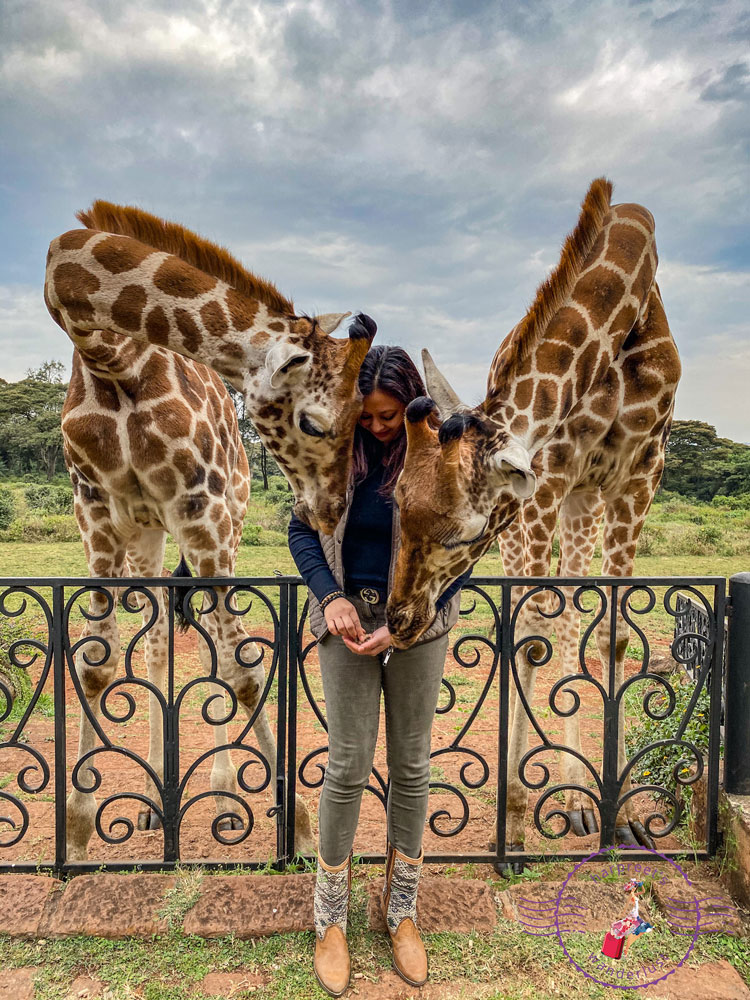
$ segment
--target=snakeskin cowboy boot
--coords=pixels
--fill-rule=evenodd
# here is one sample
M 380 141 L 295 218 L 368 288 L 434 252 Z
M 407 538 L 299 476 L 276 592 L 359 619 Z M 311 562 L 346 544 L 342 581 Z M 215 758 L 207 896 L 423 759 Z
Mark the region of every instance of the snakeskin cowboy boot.
M 341 865 L 333 867 L 326 865 L 319 855 L 314 896 L 314 920 L 316 935 L 314 970 L 320 984 L 331 996 L 340 997 L 348 987 L 350 975 L 350 961 L 346 936 L 348 908 L 351 883 L 351 854 Z
M 416 909 L 418 886 L 423 860 L 423 851 L 418 859 L 408 858 L 389 843 L 386 864 L 386 875 L 381 904 L 392 943 L 394 968 L 403 979 L 412 986 L 422 986 L 428 978 L 428 963 L 425 949 L 416 926 Z

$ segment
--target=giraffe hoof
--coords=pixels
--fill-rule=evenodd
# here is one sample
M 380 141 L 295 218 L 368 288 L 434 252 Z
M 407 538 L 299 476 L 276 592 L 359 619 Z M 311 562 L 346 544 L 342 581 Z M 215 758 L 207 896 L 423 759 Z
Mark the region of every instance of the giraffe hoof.
M 599 832 L 599 828 L 596 813 L 591 809 L 583 809 L 584 822 L 589 834 L 595 833 Z
M 494 870 L 503 877 L 509 877 L 512 875 L 520 875 L 523 871 L 525 863 L 521 861 L 506 861 L 504 862 L 495 862 L 493 865 Z M 524 844 L 516 843 L 518 844 L 506 845 L 506 852 L 518 852 L 524 850 Z
M 637 820 L 631 820 L 629 825 L 633 835 L 639 844 L 651 850 L 655 850 L 655 843 L 652 837 L 650 836 L 641 822 Z
M 139 810 L 137 821 L 137 829 L 140 831 L 150 831 L 160 829 L 161 825 L 160 819 L 157 813 L 150 809 Z
M 565 812 L 569 819 L 571 828 L 576 836 L 581 837 L 587 836 L 588 832 L 584 824 L 582 811 L 579 808 L 574 810 L 566 810 Z
M 217 826 L 217 830 L 220 832 L 224 832 L 236 830 L 240 831 L 245 829 L 244 825 L 239 817 L 233 817 L 229 818 L 226 818 L 220 821 Z
M 640 846 L 631 829 L 630 825 L 624 825 L 622 826 L 617 826 L 615 830 L 616 846 Z

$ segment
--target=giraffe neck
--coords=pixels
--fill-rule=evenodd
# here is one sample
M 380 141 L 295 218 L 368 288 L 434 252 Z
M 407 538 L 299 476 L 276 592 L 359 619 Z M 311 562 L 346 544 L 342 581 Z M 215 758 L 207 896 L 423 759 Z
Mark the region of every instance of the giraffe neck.
M 273 348 L 291 336 L 291 321 L 262 303 L 237 292 L 233 287 L 172 255 L 154 249 L 131 238 L 87 230 L 68 233 L 53 242 L 48 260 L 46 294 L 50 312 L 84 353 L 94 332 L 104 330 L 131 338 L 137 342 L 163 347 L 212 367 L 240 388 L 244 377 L 259 371 Z M 99 360 L 106 364 L 102 351 L 98 349 Z
M 491 418 L 514 435 L 533 453 L 552 437 L 570 413 L 602 379 L 646 305 L 656 267 L 652 216 L 637 205 L 614 206 L 604 221 L 593 246 L 563 300 L 522 355 L 518 349 L 519 325 L 500 346 L 490 370 L 485 410 Z

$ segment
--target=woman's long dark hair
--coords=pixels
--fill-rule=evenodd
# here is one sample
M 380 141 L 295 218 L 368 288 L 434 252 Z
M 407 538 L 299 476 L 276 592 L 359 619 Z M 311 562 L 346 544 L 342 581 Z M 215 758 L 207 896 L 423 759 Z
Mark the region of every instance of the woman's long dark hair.
M 359 388 L 365 398 L 374 391 L 379 390 L 397 399 L 406 406 L 413 400 L 427 394 L 420 374 L 414 363 L 405 350 L 397 346 L 378 345 L 370 348 L 361 367 L 359 377 Z M 355 485 L 365 479 L 374 463 L 382 462 L 386 470 L 383 484 L 378 492 L 385 496 L 390 496 L 403 466 L 406 452 L 406 432 L 403 426 L 395 439 L 385 446 L 385 451 L 374 436 L 358 424 L 354 435 L 352 477 Z

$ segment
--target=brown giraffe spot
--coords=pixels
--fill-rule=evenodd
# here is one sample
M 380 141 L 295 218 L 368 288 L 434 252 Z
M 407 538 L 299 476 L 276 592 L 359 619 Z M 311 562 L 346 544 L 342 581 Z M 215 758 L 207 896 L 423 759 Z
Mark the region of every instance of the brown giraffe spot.
M 197 353 L 203 342 L 203 338 L 201 334 L 199 326 L 191 314 L 185 309 L 179 308 L 174 310 L 174 316 L 177 324 L 178 330 L 182 336 L 185 349 L 194 354 Z
M 232 526 L 229 514 L 226 514 L 222 520 L 218 524 L 217 528 L 220 541 L 224 543 L 230 535 Z
M 226 316 L 220 304 L 216 301 L 210 301 L 201 308 L 200 314 L 207 332 L 211 335 L 219 337 L 225 336 L 228 331 L 228 325 Z
M 199 421 L 196 426 L 194 439 L 204 461 L 207 463 L 212 462 L 214 449 L 214 438 L 210 426 L 204 421 Z
M 649 429 L 658 418 L 654 409 L 650 407 L 641 407 L 633 411 L 626 412 L 622 417 L 622 423 L 629 429 L 633 431 L 645 431 Z
M 510 430 L 514 435 L 521 436 L 527 432 L 529 425 L 529 421 L 526 415 L 520 414 L 513 419 L 510 425 Z
M 633 272 L 646 245 L 646 236 L 638 229 L 628 224 L 613 224 L 610 230 L 606 259 L 615 263 L 628 272 Z
M 275 332 L 283 332 L 285 328 L 283 323 L 279 321 L 272 321 L 267 324 L 269 329 Z
M 602 417 L 612 417 L 617 407 L 617 401 L 612 395 L 609 387 L 604 391 L 592 396 L 590 400 L 590 408 L 595 415 Z
M 231 561 L 229 553 L 225 550 L 221 550 L 219 554 L 219 564 L 221 568 L 226 570 L 230 569 L 231 565 Z
M 205 470 L 198 463 L 191 451 L 183 449 L 176 452 L 173 458 L 174 464 L 183 476 L 186 488 L 191 489 L 203 483 L 205 479 Z
M 153 248 L 143 244 L 132 238 L 114 235 L 96 244 L 91 253 L 102 267 L 114 274 L 119 274 L 137 267 L 149 256 L 155 252 Z
M 588 329 L 584 318 L 577 309 L 570 307 L 564 307 L 556 312 L 547 327 L 544 340 L 553 340 L 567 344 L 574 348 L 581 347 L 588 338 Z
M 640 302 L 644 302 L 652 285 L 654 276 L 654 268 L 652 260 L 650 256 L 646 256 L 631 289 Z
M 205 557 L 200 562 L 200 575 L 204 577 L 214 577 L 216 574 L 216 564 L 214 559 L 210 557 Z
M 573 294 L 574 299 L 586 309 L 595 328 L 603 327 L 612 313 L 622 300 L 625 290 L 624 283 L 618 274 L 604 267 L 599 266 L 584 274 L 576 283 Z
M 110 553 L 113 551 L 113 546 L 109 537 L 103 531 L 95 530 L 91 536 L 91 543 L 97 552 Z
M 150 430 L 153 421 L 151 412 L 136 412 L 129 414 L 127 421 L 127 428 L 130 446 L 132 464 L 135 468 L 145 470 L 164 462 L 166 455 L 166 448 L 164 442 Z
M 263 344 L 270 339 L 270 335 L 264 330 L 261 330 L 252 335 L 251 339 L 251 343 L 255 346 L 259 346 Z
M 218 353 L 227 358 L 232 358 L 238 360 L 243 360 L 245 356 L 245 350 L 242 345 L 230 342 L 222 342 L 218 347 Z M 254 342 L 256 338 L 252 338 Z
M 209 503 L 208 493 L 202 492 L 188 495 L 180 502 L 179 509 L 181 516 L 191 519 L 197 519 L 202 517 Z
M 170 331 L 170 326 L 168 318 L 163 308 L 157 305 L 150 310 L 146 317 L 145 325 L 146 333 L 150 343 L 163 346 L 168 344 Z
M 563 442 L 558 442 L 550 446 L 548 453 L 551 464 L 557 468 L 564 468 L 572 458 L 573 449 L 571 445 Z M 542 507 L 549 506 L 553 501 L 553 496 L 546 491 L 538 491 L 535 495 L 535 503 Z
M 226 487 L 226 481 L 217 471 L 213 470 L 208 474 L 208 489 L 212 494 L 220 496 L 224 494 Z
M 534 385 L 534 379 L 528 378 L 518 382 L 515 388 L 514 401 L 515 406 L 519 409 L 524 410 L 530 405 L 533 393 Z
M 588 437 L 600 433 L 600 424 L 585 414 L 583 414 L 570 421 L 570 431 L 571 435 L 574 439 Z
M 191 526 L 185 528 L 185 535 L 189 542 L 200 548 L 213 550 L 216 546 L 215 539 L 207 528 L 199 525 Z
M 158 350 L 154 350 L 144 363 L 140 371 L 138 392 L 139 400 L 148 400 L 162 396 L 173 390 L 168 377 L 168 357 Z
M 159 428 L 170 438 L 176 438 L 190 434 L 191 424 L 191 413 L 187 406 L 176 399 L 169 399 L 157 404 L 153 409 L 153 418 Z
M 69 231 L 59 237 L 59 247 L 63 250 L 72 250 L 82 248 L 96 233 L 91 230 L 86 229 L 84 230 L 75 230 Z
M 168 466 L 162 466 L 150 474 L 150 479 L 156 489 L 163 498 L 168 499 L 174 496 L 177 491 L 177 479 L 172 469 Z
M 122 464 L 122 457 L 115 420 L 111 417 L 95 415 L 66 418 L 66 434 L 76 441 L 78 447 L 83 450 L 96 467 L 105 472 L 112 471 Z M 88 463 L 77 462 L 80 470 L 89 479 L 97 479 L 94 471 Z
M 169 256 L 161 263 L 154 276 L 153 281 L 156 288 L 170 296 L 178 298 L 194 298 L 211 290 L 215 287 L 217 279 L 174 256 Z
M 53 280 L 56 297 L 67 314 L 73 321 L 92 319 L 95 310 L 89 301 L 89 296 L 98 290 L 100 286 L 99 281 L 94 274 L 77 264 L 73 263 L 65 263 L 57 266 L 53 274 Z
M 97 404 L 103 409 L 118 412 L 120 408 L 120 402 L 115 385 L 107 379 L 98 378 L 94 374 L 91 379 Z
M 141 285 L 126 285 L 121 291 L 111 307 L 112 321 L 121 329 L 132 331 L 140 330 L 142 313 L 146 303 L 146 291 Z
M 576 394 L 579 399 L 589 388 L 593 380 L 594 370 L 598 357 L 599 350 L 596 343 L 590 342 L 577 359 L 575 368 L 576 390 Z
M 644 363 L 645 359 L 643 352 L 628 356 L 624 361 L 622 367 L 625 384 L 625 400 L 627 405 L 640 401 L 651 400 L 661 389 L 662 381 L 659 371 L 648 366 Z
M 101 577 L 107 577 L 111 575 L 112 565 L 111 560 L 105 557 L 102 557 L 95 560 L 93 564 L 93 569 L 94 575 Z
M 233 328 L 240 332 L 247 330 L 252 326 L 258 310 L 258 302 L 243 295 L 231 286 L 227 291 L 225 299 Z
M 571 366 L 574 356 L 573 350 L 568 346 L 556 341 L 549 341 L 545 338 L 538 347 L 536 353 L 536 366 L 539 374 L 561 374 L 567 371 Z
M 554 413 L 557 405 L 557 384 L 553 381 L 549 379 L 543 379 L 537 383 L 534 400 L 533 415 L 535 420 L 538 421 L 551 417 Z

